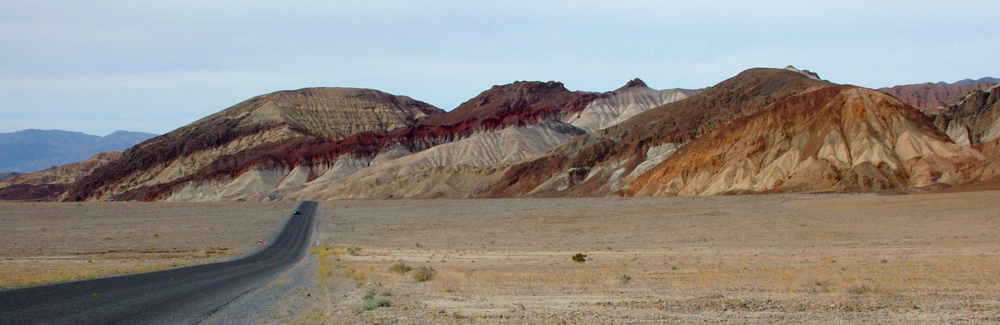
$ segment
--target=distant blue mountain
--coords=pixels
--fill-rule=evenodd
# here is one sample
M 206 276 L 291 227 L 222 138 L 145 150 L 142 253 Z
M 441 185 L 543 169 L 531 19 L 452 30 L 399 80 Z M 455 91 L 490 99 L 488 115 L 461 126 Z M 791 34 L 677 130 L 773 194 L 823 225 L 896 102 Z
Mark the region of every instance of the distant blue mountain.
M 3 172 L 5 173 L 0 173 L 0 181 L 2 181 L 22 174 L 14 172 Z
M 116 131 L 104 137 L 69 131 L 30 129 L 11 133 L 0 133 L 0 173 L 7 172 L 27 173 L 46 169 L 52 167 L 84 160 L 99 152 L 124 150 L 157 135 L 149 133 L 121 131 Z
M 1000 79 L 995 78 L 991 77 L 985 77 L 977 80 L 969 79 L 961 80 L 954 83 L 956 85 L 967 85 L 983 83 L 1000 83 Z M 939 84 L 947 85 L 947 83 L 939 82 Z

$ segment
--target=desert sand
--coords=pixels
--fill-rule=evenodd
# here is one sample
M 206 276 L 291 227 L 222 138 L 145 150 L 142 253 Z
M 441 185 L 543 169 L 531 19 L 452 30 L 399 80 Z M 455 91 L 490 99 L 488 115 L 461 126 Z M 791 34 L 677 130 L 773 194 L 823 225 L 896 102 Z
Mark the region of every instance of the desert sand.
M 303 283 L 270 299 L 257 323 L 418 324 L 537 323 L 541 324 L 774 323 L 981 323 L 1000 322 L 1000 199 L 1000 192 L 913 195 L 791 195 L 652 198 L 324 201 L 314 238 L 320 241 L 303 263 Z M 278 226 L 294 203 L 200 203 L 2 204 L 0 227 L 13 235 L 0 239 L 3 274 L 39 270 L 39 266 L 68 267 L 91 276 L 128 270 L 104 270 L 92 265 L 109 264 L 151 268 L 204 262 L 236 256 L 255 248 L 257 237 L 265 236 Z M 420 282 L 414 274 L 426 266 L 435 270 L 428 280 Z M 25 283 L 7 276 L 6 285 Z M 102 217 L 112 210 L 123 219 Z M 69 238 L 83 238 L 80 244 L 67 244 Z M 26 221 L 28 216 L 45 222 Z M 587 256 L 574 262 L 576 254 Z
M 890 196 L 876 195 L 793 195 L 647 198 L 373 201 L 340 201 L 324 203 L 326 219 L 319 224 L 322 248 L 313 249 L 320 302 L 278 320 L 310 323 L 571 323 L 761 323 L 990 323 L 1000 321 L 1000 257 L 999 192 Z M 412 274 L 418 267 L 432 267 L 436 273 L 432 280 L 417 283 Z M 415 270 L 400 274 L 390 269 L 400 261 Z M 381 299 L 389 306 L 367 310 L 365 303 Z M 584 263 L 572 260 L 577 253 L 587 255 Z
M 258 240 L 267 240 L 283 222 L 294 206 L 293 202 L 261 203 L 236 202 L 191 204 L 116 202 L 86 203 L 0 203 L 0 288 L 7 288 L 148 271 L 214 262 L 236 257 L 256 248 Z

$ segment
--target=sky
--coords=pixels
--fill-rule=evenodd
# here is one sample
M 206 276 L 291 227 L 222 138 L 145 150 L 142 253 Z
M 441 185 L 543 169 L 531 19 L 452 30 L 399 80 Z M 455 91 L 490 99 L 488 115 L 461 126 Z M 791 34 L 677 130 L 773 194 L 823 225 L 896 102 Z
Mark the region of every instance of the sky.
M 0 0 L 0 133 L 28 129 L 58 129 L 103 135 L 119 130 L 165 133 L 257 95 L 283 90 L 316 87 L 370 88 L 411 97 L 449 111 L 488 88 L 521 80 L 562 81 L 571 90 L 610 91 L 637 77 L 655 89 L 709 87 L 751 67 L 806 68 L 833 82 L 874 88 L 904 84 L 1000 77 L 1000 1 L 824 1 L 513 1 L 90 1 Z

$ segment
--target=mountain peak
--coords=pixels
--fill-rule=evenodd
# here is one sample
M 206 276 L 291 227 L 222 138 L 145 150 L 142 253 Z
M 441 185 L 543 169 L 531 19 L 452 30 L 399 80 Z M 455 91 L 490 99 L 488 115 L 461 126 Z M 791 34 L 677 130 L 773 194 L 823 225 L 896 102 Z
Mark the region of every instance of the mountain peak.
M 789 65 L 784 68 L 786 70 L 797 72 L 802 74 L 812 79 L 817 80 L 821 80 L 821 79 L 817 73 L 807 70 L 800 70 L 791 65 Z
M 995 78 L 991 77 L 985 77 L 976 80 L 970 79 L 965 79 L 957 81 L 952 84 L 959 85 L 971 85 L 987 83 L 992 84 L 1000 83 L 1000 79 Z M 949 84 L 942 82 L 937 83 L 940 84 L 947 85 Z
M 615 91 L 620 90 L 632 88 L 637 87 L 641 87 L 648 88 L 647 84 L 645 82 L 638 78 L 634 78 L 628 82 L 623 86 Z

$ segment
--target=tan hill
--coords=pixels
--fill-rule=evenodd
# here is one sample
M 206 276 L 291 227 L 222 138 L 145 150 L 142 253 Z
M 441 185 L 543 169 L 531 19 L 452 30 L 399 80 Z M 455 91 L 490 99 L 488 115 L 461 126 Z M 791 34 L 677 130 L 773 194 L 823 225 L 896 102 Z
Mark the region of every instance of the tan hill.
M 567 116 L 563 121 L 589 132 L 604 129 L 621 123 L 647 110 L 686 98 L 701 91 L 699 90 L 691 90 L 675 89 L 657 90 L 649 88 L 641 79 L 634 79 L 608 96 L 595 100 L 587 105 L 581 112 Z
M 619 190 L 635 176 L 643 173 L 668 157 L 679 147 L 711 129 L 728 123 L 737 118 L 754 113 L 792 94 L 819 87 L 824 83 L 798 71 L 771 69 L 758 69 L 742 73 L 689 98 L 648 110 L 619 125 L 578 138 L 539 157 L 512 167 L 501 180 L 482 194 L 486 197 L 508 197 L 524 195 L 549 196 L 571 196 L 608 195 Z
M 287 152 L 288 156 L 270 165 L 254 164 L 237 167 L 242 171 L 231 177 L 209 177 L 175 187 L 161 198 L 169 200 L 222 200 L 243 198 L 254 199 L 369 197 L 394 197 L 395 191 L 368 190 L 373 187 L 383 186 L 418 170 L 464 163 L 476 163 L 480 166 L 510 157 L 526 154 L 517 148 L 507 152 L 483 152 L 497 148 L 466 145 L 460 153 L 446 148 L 464 146 L 456 143 L 471 143 L 506 129 L 526 128 L 545 121 L 556 120 L 570 112 L 579 111 L 595 94 L 571 92 L 558 82 L 516 82 L 509 85 L 493 87 L 449 112 L 425 119 L 410 127 L 379 134 L 360 134 L 341 140 L 302 141 L 285 147 L 296 147 L 295 151 L 279 148 L 250 153 L 244 161 L 258 161 L 277 152 Z M 570 137 L 583 133 L 569 126 L 549 133 L 550 137 L 560 138 L 559 133 L 568 132 Z M 486 146 L 499 144 L 486 140 Z M 548 147 L 555 144 L 535 144 Z M 458 193 L 446 193 L 451 197 Z
M 941 82 L 937 83 L 927 83 L 895 86 L 890 88 L 880 88 L 878 90 L 894 96 L 914 107 L 929 114 L 934 115 L 939 114 L 961 98 L 975 91 L 987 89 L 997 84 L 997 80 L 992 78 L 983 78 L 978 80 L 964 80 L 950 84 Z
M 229 164 L 242 153 L 261 147 L 285 143 L 295 139 L 318 139 L 335 140 L 365 132 L 383 132 L 412 125 L 422 119 L 439 114 L 443 111 L 425 103 L 401 96 L 395 96 L 373 90 L 336 88 L 310 88 L 293 91 L 283 91 L 255 97 L 159 137 L 152 139 L 125 151 L 122 158 L 98 170 L 72 187 L 68 197 L 73 200 L 101 200 L 114 197 L 125 199 L 156 199 L 158 193 L 149 192 L 165 185 L 188 181 L 216 171 L 219 164 Z
M 486 197 L 530 196 L 645 195 L 697 195 L 754 192 L 868 191 L 960 183 L 970 178 L 983 156 L 974 150 L 955 145 L 925 117 L 908 105 L 882 93 L 851 86 L 842 86 L 819 80 L 815 75 L 792 69 L 751 69 L 690 98 L 653 109 L 617 126 L 576 139 L 533 160 L 513 166 L 500 181 L 483 193 Z
M 80 162 L 68 164 L 28 174 L 22 174 L 0 181 L 0 200 L 20 200 L 45 201 L 58 200 L 70 185 L 91 174 L 94 170 L 120 158 L 122 152 L 112 151 L 100 153 Z
M 433 147 L 423 151 L 383 161 L 376 160 L 368 167 L 341 179 L 325 179 L 314 182 L 289 197 L 304 199 L 352 198 L 360 197 L 465 198 L 474 197 L 499 179 L 511 165 L 533 157 L 589 131 L 600 129 L 619 123 L 627 117 L 660 105 L 682 99 L 694 91 L 678 90 L 652 90 L 636 79 L 616 91 L 599 95 L 585 94 L 582 98 L 589 101 L 573 100 L 576 104 L 534 124 L 508 126 L 501 129 L 478 133 L 461 140 Z M 488 91 L 467 103 L 485 109 L 477 103 L 497 102 L 484 99 L 498 96 Z M 578 110 L 581 103 L 586 103 L 582 110 Z M 473 110 L 468 105 L 459 108 Z
M 708 133 L 681 148 L 671 157 L 628 185 L 624 191 L 634 195 L 705 195 L 750 192 L 864 192 L 929 186 L 941 183 L 951 185 L 963 183 L 971 178 L 967 170 L 978 167 L 983 158 L 978 152 L 955 144 L 931 125 L 919 112 L 893 98 L 872 90 L 849 86 L 831 86 L 790 98 L 777 104 L 772 108 L 742 119 Z
M 431 114 L 404 127 L 374 131 L 352 130 L 337 136 L 305 130 L 301 136 L 290 136 L 288 128 L 276 128 L 280 133 L 274 137 L 275 128 L 261 127 L 276 119 L 262 119 L 255 116 L 276 116 L 258 112 L 261 100 L 254 99 L 166 135 L 199 136 L 199 130 L 226 129 L 243 136 L 225 135 L 239 140 L 217 141 L 244 145 L 211 146 L 210 150 L 178 153 L 171 164 L 147 164 L 143 172 L 96 175 L 87 180 L 106 179 L 92 184 L 77 184 L 72 199 L 97 199 L 108 198 L 154 200 L 239 200 L 423 197 L 472 197 L 495 182 L 509 166 L 535 156 L 585 133 L 580 126 L 607 127 L 624 115 L 634 114 L 684 97 L 693 92 L 679 90 L 655 91 L 636 80 L 626 87 L 610 93 L 571 92 L 558 82 L 518 82 L 492 88 L 447 113 Z M 147 151 L 151 154 L 171 146 L 153 146 Z M 182 168 L 168 168 L 183 161 Z M 578 118 L 593 113 L 594 119 Z M 227 123 L 238 127 L 220 126 Z
M 411 127 L 377 135 L 362 134 L 340 141 L 315 141 L 295 145 L 300 149 L 278 166 L 255 166 L 239 176 L 231 179 L 192 182 L 171 194 L 167 200 L 203 200 L 230 199 L 256 193 L 251 198 L 322 199 L 360 197 L 464 197 L 480 182 L 489 180 L 480 169 L 499 170 L 494 165 L 517 161 L 564 142 L 584 132 L 558 120 L 571 113 L 579 111 L 600 94 L 573 92 L 556 82 L 516 82 L 505 86 L 495 86 L 447 113 L 423 120 Z
M 235 143 L 250 143 L 237 146 L 214 146 L 205 152 L 177 153 L 175 160 L 184 162 L 184 168 L 172 169 L 168 167 L 154 168 L 148 172 L 136 173 L 137 177 L 121 177 L 117 175 L 95 175 L 87 180 L 113 179 L 116 185 L 80 186 L 77 199 L 97 199 L 105 197 L 128 199 L 160 200 L 276 199 L 277 195 L 304 186 L 306 182 L 349 174 L 366 167 L 371 161 L 388 160 L 403 152 L 411 153 L 469 137 L 475 134 L 510 127 L 524 126 L 564 116 L 569 111 L 580 111 L 594 94 L 570 92 L 559 83 L 520 82 L 505 86 L 497 86 L 448 113 L 424 112 L 404 127 L 344 132 L 342 136 L 290 136 L 299 127 L 266 127 L 269 123 L 250 123 L 248 127 L 225 133 L 230 139 L 240 135 L 247 140 L 224 142 Z M 199 130 L 233 130 L 225 124 L 240 125 L 232 116 L 242 117 L 273 114 L 260 114 L 254 110 L 246 111 L 243 107 L 268 107 L 257 103 L 260 99 L 253 99 L 167 135 L 177 134 L 179 140 L 189 133 L 193 136 L 202 136 Z M 151 154 L 164 151 L 162 147 L 147 150 Z M 353 106 L 340 109 L 349 111 L 357 108 L 358 104 Z M 172 177 L 160 177 L 167 170 Z M 411 111 L 400 105 L 403 112 Z

